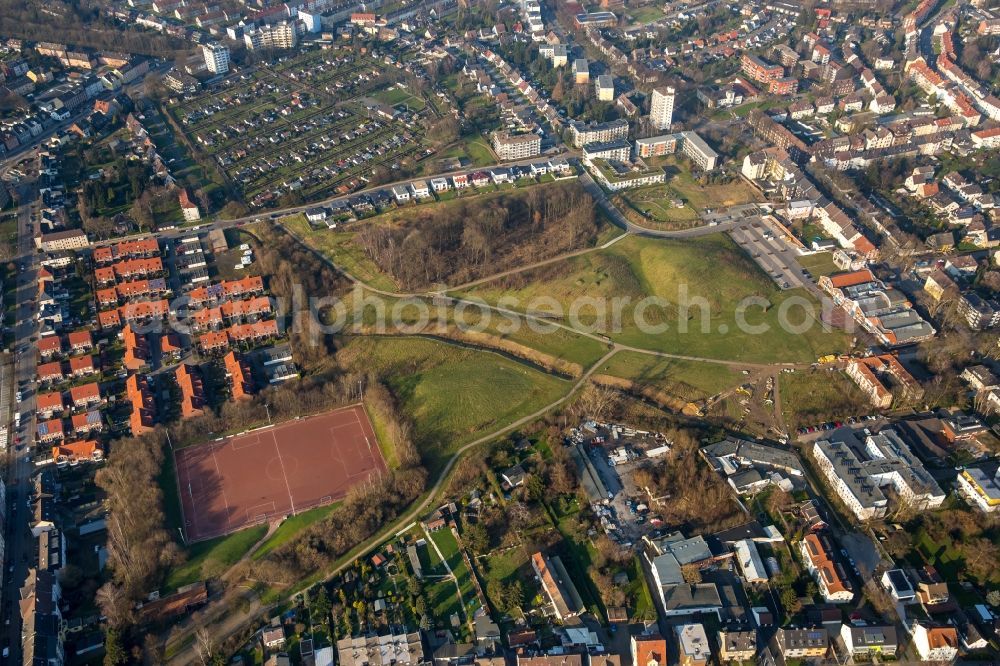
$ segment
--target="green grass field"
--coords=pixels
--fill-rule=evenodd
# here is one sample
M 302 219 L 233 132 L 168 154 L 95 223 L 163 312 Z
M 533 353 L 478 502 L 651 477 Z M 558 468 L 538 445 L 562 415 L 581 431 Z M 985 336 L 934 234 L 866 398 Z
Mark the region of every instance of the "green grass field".
M 653 222 L 672 223 L 673 227 L 697 226 L 700 219 L 696 210 L 690 205 L 686 203 L 680 207 L 676 207 L 670 202 L 675 199 L 680 200 L 680 195 L 667 185 L 656 185 L 624 191 L 622 197 L 635 208 L 651 217 Z
M 802 256 L 798 258 L 799 264 L 812 275 L 814 279 L 818 279 L 819 277 L 832 274 L 841 270 L 833 262 L 832 254 L 828 252 L 821 252 L 815 254 Z
M 656 619 L 658 614 L 649 589 L 645 581 L 641 562 L 637 556 L 629 573 L 629 585 L 626 593 L 629 600 L 631 619 Z
M 386 377 L 406 413 L 414 420 L 414 439 L 431 472 L 437 474 L 450 455 L 463 444 L 532 413 L 551 403 L 569 391 L 571 383 L 497 354 L 469 349 L 428 339 L 395 337 L 352 338 L 339 355 L 344 364 L 374 371 Z
M 818 303 L 804 290 L 781 291 L 728 236 L 717 234 L 690 240 L 671 240 L 630 237 L 604 250 L 558 262 L 525 274 L 524 287 L 507 289 L 489 283 L 475 287 L 469 294 L 495 304 L 504 296 L 516 303 L 513 309 L 539 314 L 546 313 L 569 323 L 571 306 L 576 305 L 579 325 L 596 327 L 603 322 L 605 331 L 614 340 L 630 346 L 697 357 L 753 362 L 810 361 L 822 354 L 835 352 L 847 348 L 850 339 L 841 331 L 826 331 L 795 303 L 799 300 L 813 309 L 814 316 L 818 316 Z M 586 301 L 603 303 L 605 315 L 598 318 Z M 805 331 L 793 332 L 803 321 L 814 321 Z M 781 326 L 783 308 L 788 308 L 787 321 L 794 326 Z M 621 327 L 614 327 L 614 311 L 620 311 Z
M 779 379 L 782 413 L 787 426 L 793 429 L 833 420 L 843 420 L 850 416 L 856 416 L 869 413 L 871 408 L 866 398 L 852 380 L 840 371 L 821 368 L 815 370 L 797 371 L 793 373 L 781 373 Z
M 597 370 L 597 372 L 627 379 L 660 390 L 684 400 L 691 401 L 712 396 L 741 383 L 743 375 L 725 365 L 666 358 L 661 358 L 634 352 L 618 352 Z
M 633 23 L 643 24 L 658 20 L 664 16 L 664 14 L 661 7 L 654 5 L 647 5 L 649 6 L 631 8 L 627 9 L 626 14 L 631 17 Z
M 958 543 L 947 536 L 940 541 L 935 541 L 925 529 L 920 528 L 913 542 L 914 547 L 906 559 L 914 566 L 918 567 L 927 564 L 932 565 L 946 581 L 951 582 L 966 580 L 977 580 L 966 570 L 966 558 L 978 556 L 973 549 L 966 550 L 960 540 Z M 979 580 L 980 584 L 995 587 L 1000 583 L 1000 568 L 994 568 L 986 580 Z M 996 545 L 1000 545 L 995 532 L 992 538 L 988 532 L 985 537 L 992 540 Z M 972 597 L 978 603 L 982 602 L 978 597 Z M 957 591 L 961 586 L 954 586 Z
M 426 102 L 422 99 L 413 95 L 405 90 L 397 87 L 392 87 L 374 94 L 374 97 L 380 101 L 388 105 L 393 106 L 400 104 L 404 104 L 410 109 L 414 111 L 422 111 L 426 106 Z
M 524 578 L 530 579 L 533 573 L 530 567 L 528 556 L 523 547 L 518 546 L 500 551 L 492 552 L 481 559 L 483 573 L 487 581 L 495 581 L 505 583 Z
M 0 215 L 0 242 L 4 243 L 8 243 L 12 245 L 16 244 L 17 238 L 17 216 L 16 212 L 11 212 Z
M 562 328 L 551 330 L 536 330 L 530 327 L 522 320 L 518 326 L 509 328 L 505 325 L 510 323 L 506 317 L 489 310 L 481 311 L 474 306 L 452 311 L 450 320 L 470 331 L 481 329 L 484 335 L 526 347 L 555 358 L 578 364 L 584 368 L 588 367 L 606 352 L 606 345 L 599 341 Z M 485 346 L 490 346 L 488 338 L 481 343 Z M 478 339 L 473 332 L 473 339 Z
M 484 138 L 478 134 L 471 134 L 463 137 L 440 152 L 437 157 L 441 159 L 449 158 L 462 160 L 464 166 L 486 166 L 496 164 L 498 161 Z
M 267 525 L 259 525 L 219 538 L 194 544 L 187 549 L 187 561 L 170 572 L 165 583 L 166 589 L 171 591 L 187 584 L 219 575 L 241 559 L 253 545 L 263 538 L 267 531 Z
M 427 586 L 428 602 L 432 615 L 441 623 L 446 623 L 453 614 L 458 613 L 462 617 L 462 601 L 465 605 L 464 611 L 467 617 L 461 618 L 467 621 L 479 605 L 472 579 L 472 575 L 461 554 L 456 540 L 450 529 L 444 529 L 431 533 L 431 538 L 440 550 L 456 580 L 442 579 Z M 429 552 L 434 553 L 433 547 L 428 547 Z M 459 590 L 461 594 L 461 601 L 458 596 Z M 458 585 L 458 591 L 455 586 L 456 581 Z
M 963 555 L 955 549 L 951 541 L 947 540 L 941 543 L 934 541 L 926 531 L 920 530 L 915 545 L 915 556 L 918 552 L 920 557 L 914 557 L 912 560 L 917 567 L 926 563 L 934 566 L 943 577 L 947 580 L 955 581 L 960 579 L 960 571 L 964 563 Z
M 551 361 L 555 360 L 578 365 L 581 371 L 606 353 L 606 344 L 567 329 L 549 326 L 543 330 L 530 326 L 523 317 L 519 318 L 482 308 L 477 304 L 464 304 L 460 307 L 446 305 L 440 313 L 430 298 L 421 297 L 416 300 L 427 305 L 431 317 L 425 333 L 478 347 L 506 353 L 543 367 L 559 370 Z M 375 294 L 365 291 L 363 296 L 364 302 L 359 302 L 354 292 L 344 297 L 350 322 L 371 328 L 378 321 L 377 312 L 381 309 L 385 314 L 386 323 L 392 325 L 392 311 L 398 310 L 401 325 L 415 325 L 418 320 L 418 311 L 413 305 L 415 299 L 408 299 L 404 305 L 403 299 Z M 560 370 L 564 375 L 569 370 Z

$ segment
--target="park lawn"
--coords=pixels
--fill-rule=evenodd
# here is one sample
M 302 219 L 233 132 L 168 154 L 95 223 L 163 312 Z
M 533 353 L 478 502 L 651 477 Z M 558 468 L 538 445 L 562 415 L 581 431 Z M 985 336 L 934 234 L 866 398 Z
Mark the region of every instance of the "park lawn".
M 617 353 L 597 369 L 598 373 L 616 376 L 663 391 L 687 401 L 702 399 L 712 396 L 741 383 L 743 375 L 726 365 L 659 357 L 635 352 L 625 351 Z
M 841 371 L 831 368 L 820 368 L 809 370 L 802 370 L 791 373 L 780 373 L 778 385 L 781 402 L 782 414 L 788 428 L 795 429 L 834 420 L 842 421 L 848 417 L 867 414 L 871 409 L 867 399 L 858 387 Z
M 503 337 L 537 350 L 580 365 L 586 368 L 603 356 L 606 352 L 605 345 L 598 341 L 561 328 L 551 331 L 535 331 L 525 325 Z
M 328 505 L 301 512 L 284 520 L 281 524 L 253 554 L 253 559 L 259 559 L 275 549 L 283 545 L 292 539 L 302 530 L 325 518 L 340 505 L 340 502 L 334 502 Z
M 395 106 L 399 104 L 404 104 L 412 110 L 417 111 L 422 111 L 426 106 L 426 102 L 422 99 L 413 95 L 406 90 L 396 87 L 392 87 L 374 94 L 373 97 L 390 106 Z
M 588 367 L 605 354 L 607 348 L 602 342 L 560 327 L 532 327 L 523 319 L 519 319 L 515 326 L 510 318 L 490 310 L 480 310 L 472 306 L 452 310 L 450 319 L 462 328 L 473 331 L 481 330 L 484 335 L 511 342 L 537 351 L 543 354 L 572 363 L 578 364 L 583 368 Z M 485 346 L 489 346 L 489 339 L 482 341 Z
M 459 549 L 457 541 L 450 529 L 441 529 L 429 535 L 437 546 L 455 577 L 454 581 L 446 578 L 428 586 L 428 605 L 433 610 L 432 615 L 440 621 L 447 620 L 455 613 L 462 615 L 462 601 L 465 605 L 464 613 L 466 621 L 472 617 L 472 613 L 478 608 L 478 599 L 472 580 L 472 575 Z M 461 594 L 461 600 L 456 596 L 455 581 Z
M 185 585 L 219 575 L 240 560 L 267 532 L 267 525 L 257 525 L 223 537 L 193 544 L 186 549 L 187 562 L 171 570 L 164 585 L 167 590 L 174 590 Z
M 799 264 L 812 275 L 814 279 L 835 273 L 841 270 L 834 264 L 831 252 L 821 252 L 816 254 L 800 256 L 798 259 Z
M 648 5 L 641 7 L 628 8 L 625 13 L 631 17 L 633 23 L 642 24 L 648 23 L 664 17 L 664 13 L 659 5 Z
M 621 194 L 631 206 L 651 217 L 653 222 L 671 223 L 671 228 L 694 226 L 700 221 L 697 211 L 690 205 L 686 203 L 681 207 L 676 207 L 671 204 L 671 200 L 680 198 L 678 193 L 666 185 L 655 185 L 626 191 Z M 692 224 L 682 225 L 676 223 L 687 222 Z
M 373 371 L 386 379 L 406 413 L 414 422 L 414 441 L 433 476 L 439 473 L 450 456 L 464 444 L 536 412 L 565 395 L 573 387 L 570 382 L 501 355 L 422 338 L 406 337 L 360 337 L 351 339 L 339 353 L 340 359 L 346 365 Z
M 655 620 L 658 615 L 647 584 L 640 559 L 636 557 L 633 562 L 633 566 L 629 572 L 629 584 L 626 590 L 630 612 L 630 620 Z
M 464 136 L 441 151 L 436 156 L 440 159 L 461 159 L 463 166 L 475 166 L 479 167 L 492 165 L 498 162 L 483 136 L 474 133 Z
M 346 331 L 358 327 L 357 332 L 368 332 L 376 328 L 380 320 L 379 311 L 383 312 L 384 329 L 375 332 L 391 334 L 409 334 L 414 332 L 511 355 L 542 368 L 556 371 L 565 376 L 578 376 L 606 352 L 606 343 L 563 328 L 547 325 L 543 328 L 527 322 L 525 318 L 499 313 L 473 305 L 462 304 L 460 308 L 449 304 L 441 306 L 428 297 L 401 298 L 376 294 L 364 290 L 343 295 Z M 425 326 L 420 326 L 420 312 L 418 306 L 430 316 Z
M 766 109 L 776 104 L 772 99 L 758 102 L 751 102 L 732 108 L 721 109 L 712 117 L 726 117 L 730 112 L 735 116 L 739 118 L 746 118 L 754 109 Z
M 738 179 L 730 183 L 714 185 L 701 185 L 687 171 L 683 171 L 668 181 L 669 186 L 689 205 L 700 211 L 710 208 L 723 207 L 757 202 L 761 200 L 756 191 L 748 184 Z
M 818 323 L 819 305 L 805 290 L 779 290 L 770 279 L 728 236 L 714 234 L 688 240 L 666 240 L 631 236 L 606 249 L 554 263 L 528 272 L 523 288 L 505 289 L 498 283 L 479 284 L 466 295 L 494 303 L 505 297 L 511 308 L 567 322 L 574 302 L 579 308 L 577 327 L 584 326 L 629 346 L 695 357 L 752 362 L 813 361 L 820 355 L 846 349 L 850 338 L 842 331 L 826 330 Z M 788 306 L 788 326 L 780 326 L 782 303 L 794 298 Z M 604 316 L 598 316 L 593 307 L 579 307 L 595 300 L 604 307 Z M 748 326 L 740 326 L 736 307 L 746 305 L 743 315 Z M 814 324 L 797 333 L 795 327 L 811 319 Z M 808 303 L 814 312 L 810 315 L 794 303 Z M 615 309 L 621 312 L 621 326 L 615 326 Z M 636 306 L 650 296 L 658 300 Z

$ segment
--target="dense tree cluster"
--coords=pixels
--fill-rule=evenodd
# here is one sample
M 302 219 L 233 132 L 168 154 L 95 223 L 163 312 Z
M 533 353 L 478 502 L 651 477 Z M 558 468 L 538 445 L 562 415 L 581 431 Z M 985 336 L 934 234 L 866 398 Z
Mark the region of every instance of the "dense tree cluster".
M 98 592 L 98 602 L 112 627 L 127 626 L 132 619 L 132 610 L 136 602 L 158 587 L 166 568 L 178 562 L 180 554 L 169 533 L 164 529 L 163 498 L 157 479 L 164 459 L 164 435 L 161 430 L 149 435 L 121 440 L 115 443 L 106 465 L 96 474 L 97 485 L 106 493 L 108 566 L 113 576 Z
M 310 299 L 330 298 L 346 293 L 350 283 L 313 251 L 302 245 L 279 226 L 259 228 L 258 270 L 268 277 L 268 287 L 273 297 L 295 309 L 292 319 L 287 321 L 291 346 L 296 364 L 307 372 L 329 362 L 330 356 L 335 350 L 333 339 L 319 330 L 319 323 L 326 323 L 326 308 L 319 307 L 318 302 L 310 303 Z
M 936 544 L 949 544 L 963 564 L 963 572 L 983 585 L 1000 583 L 1000 570 L 996 567 L 1000 559 L 1000 546 L 996 545 L 997 536 L 1000 531 L 1000 523 L 996 517 L 991 515 L 987 516 L 974 510 L 951 509 L 942 511 L 921 513 L 913 524 L 905 531 L 910 537 L 919 537 L 922 531 Z
M 1000 73 L 1000 68 L 995 64 L 991 55 L 1000 45 L 1000 41 L 994 36 L 981 36 L 967 40 L 960 40 L 956 46 L 959 51 L 958 56 L 960 65 L 965 71 L 974 76 L 980 81 L 986 83 L 991 89 L 996 90 Z
M 702 461 L 698 451 L 699 442 L 690 431 L 676 430 L 665 434 L 673 443 L 671 450 L 666 456 L 651 464 L 636 471 L 634 481 L 637 487 L 648 489 L 654 498 L 669 497 L 656 509 L 667 523 L 673 525 L 684 525 L 691 529 L 711 531 L 727 528 L 744 519 L 728 487 L 710 467 Z
M 593 200 L 578 183 L 572 182 L 501 195 L 485 201 L 459 202 L 451 207 L 438 207 L 431 212 L 415 211 L 412 220 L 401 226 L 369 224 L 356 235 L 356 240 L 369 258 L 396 278 L 404 288 L 417 288 L 444 282 L 458 283 L 474 279 L 517 265 L 551 257 L 594 241 L 597 231 Z

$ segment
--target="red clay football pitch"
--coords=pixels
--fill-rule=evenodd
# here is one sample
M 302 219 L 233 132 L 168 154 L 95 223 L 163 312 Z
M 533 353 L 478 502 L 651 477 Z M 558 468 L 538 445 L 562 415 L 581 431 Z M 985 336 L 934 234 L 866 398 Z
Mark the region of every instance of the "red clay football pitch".
M 370 421 L 362 406 L 356 405 L 255 430 L 218 441 L 177 450 L 175 456 L 179 492 L 184 519 L 184 532 L 187 542 L 195 542 L 228 534 L 246 527 L 327 504 L 342 498 L 355 486 L 381 477 L 387 470 Z

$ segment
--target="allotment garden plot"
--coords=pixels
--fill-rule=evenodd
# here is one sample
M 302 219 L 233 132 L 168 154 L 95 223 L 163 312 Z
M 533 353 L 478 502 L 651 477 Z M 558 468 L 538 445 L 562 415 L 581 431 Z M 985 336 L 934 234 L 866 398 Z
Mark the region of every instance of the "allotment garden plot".
M 215 160 L 230 180 L 242 189 L 244 200 L 253 207 L 265 206 L 287 195 L 299 195 L 303 200 L 357 189 L 377 168 L 397 169 L 401 161 L 422 152 L 422 126 L 415 111 L 393 109 L 376 98 L 397 89 L 395 70 L 379 60 L 349 52 L 309 52 L 270 68 L 262 67 L 249 74 L 228 80 L 198 96 L 176 104 L 171 111 L 194 146 Z

